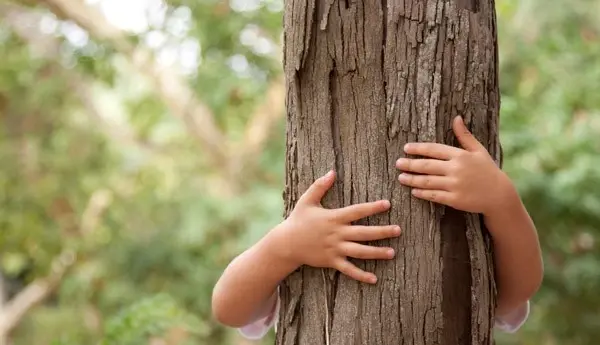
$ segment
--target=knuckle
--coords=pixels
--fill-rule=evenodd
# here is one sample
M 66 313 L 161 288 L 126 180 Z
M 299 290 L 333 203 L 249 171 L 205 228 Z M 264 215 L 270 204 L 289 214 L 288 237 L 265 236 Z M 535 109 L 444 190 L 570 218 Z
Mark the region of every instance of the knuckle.
M 369 203 L 365 209 L 365 213 L 371 214 L 377 212 L 378 212 L 379 209 L 381 209 L 382 205 L 380 202 L 371 202 L 373 203 Z
M 357 258 L 363 258 L 363 260 L 366 255 L 365 256 L 365 251 L 364 249 L 359 247 L 360 248 L 356 248 L 353 256 Z
M 447 195 L 438 195 L 438 197 L 437 202 L 439 203 L 446 204 L 448 203 L 448 199 Z
M 361 259 L 368 259 L 371 257 L 371 253 L 369 250 L 365 250 L 367 249 L 361 247 L 356 249 L 356 256 L 354 257 Z
M 429 199 L 433 201 L 437 201 L 439 198 L 438 194 L 435 192 L 430 192 L 429 195 Z
M 421 178 L 423 179 L 423 184 L 425 187 L 429 187 L 431 184 L 431 178 L 429 177 L 425 177 Z

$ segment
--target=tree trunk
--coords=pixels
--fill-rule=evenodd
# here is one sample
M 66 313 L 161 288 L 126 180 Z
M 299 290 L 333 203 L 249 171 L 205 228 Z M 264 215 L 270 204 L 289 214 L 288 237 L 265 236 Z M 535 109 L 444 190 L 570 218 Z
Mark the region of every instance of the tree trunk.
M 500 165 L 501 152 L 498 137 L 499 97 L 497 71 L 496 19 L 493 0 L 385 0 L 381 1 L 333 0 L 286 0 L 284 21 L 285 43 L 284 61 L 287 89 L 287 142 L 285 203 L 287 216 L 304 190 L 328 169 L 335 168 L 339 179 L 323 201 L 325 207 L 338 207 L 381 199 L 391 199 L 392 207 L 389 213 L 367 219 L 364 224 L 399 224 L 404 231 L 400 238 L 377 243 L 396 248 L 397 258 L 390 261 L 355 261 L 359 266 L 377 274 L 379 281 L 375 287 L 358 283 L 334 271 L 303 267 L 291 275 L 281 286 L 282 307 L 276 343 L 282 345 L 427 344 L 460 345 L 491 344 L 495 290 L 491 245 L 488 234 L 478 215 L 468 214 L 413 198 L 409 189 L 399 184 L 394 162 L 403 155 L 402 148 L 405 143 L 431 141 L 457 145 L 451 130 L 451 119 L 460 114 L 479 140 L 485 145 Z

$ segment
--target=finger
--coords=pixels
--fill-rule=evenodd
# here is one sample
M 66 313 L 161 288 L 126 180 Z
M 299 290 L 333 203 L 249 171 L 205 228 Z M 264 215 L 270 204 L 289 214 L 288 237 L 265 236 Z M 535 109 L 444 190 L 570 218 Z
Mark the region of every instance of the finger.
M 400 174 L 398 178 L 401 184 L 412 187 L 421 189 L 436 190 L 449 190 L 450 183 L 449 178 L 441 176 L 423 175 L 417 175 L 404 173 Z
M 314 204 L 320 204 L 321 200 L 325 195 L 332 185 L 335 180 L 335 172 L 332 170 L 325 175 L 316 180 L 299 199 L 297 203 Z
M 352 241 L 356 241 L 360 242 L 367 241 L 373 241 L 397 237 L 400 235 L 401 231 L 400 227 L 396 225 L 388 225 L 386 226 L 350 226 L 348 230 L 344 232 L 344 239 Z
M 447 166 L 444 161 L 433 159 L 417 159 L 399 158 L 396 163 L 396 167 L 401 170 L 407 172 L 412 172 L 424 174 L 435 175 L 445 175 L 447 170 Z
M 445 191 L 439 190 L 412 189 L 412 195 L 418 198 L 429 201 L 450 206 L 452 202 L 452 193 Z
M 358 281 L 370 284 L 375 284 L 377 281 L 377 277 L 372 273 L 367 272 L 357 267 L 353 264 L 346 260 L 340 259 L 335 266 L 336 269 L 347 276 Z
M 349 257 L 366 260 L 377 260 L 392 259 L 395 254 L 392 248 L 383 247 L 379 247 L 361 244 L 354 242 L 343 242 L 341 249 L 343 255 Z
M 477 139 L 473 135 L 468 129 L 465 124 L 461 116 L 454 117 L 452 128 L 460 144 L 465 150 L 470 151 L 480 151 L 485 149 Z
M 409 143 L 404 146 L 404 151 L 408 154 L 416 155 L 426 157 L 444 160 L 449 160 L 458 155 L 463 151 L 459 148 L 451 146 L 437 143 Z
M 344 222 L 351 222 L 383 212 L 390 208 L 390 202 L 387 200 L 382 200 L 374 202 L 364 203 L 349 206 L 336 210 L 336 216 L 340 218 Z

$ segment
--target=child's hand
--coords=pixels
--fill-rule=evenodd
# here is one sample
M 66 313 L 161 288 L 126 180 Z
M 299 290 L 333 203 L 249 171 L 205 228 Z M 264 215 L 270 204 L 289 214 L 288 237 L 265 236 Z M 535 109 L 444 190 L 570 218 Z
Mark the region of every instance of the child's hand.
M 507 176 L 499 169 L 486 150 L 469 131 L 460 117 L 456 117 L 453 122 L 453 129 L 463 149 L 436 143 L 408 143 L 403 150 L 408 154 L 423 156 L 432 159 L 416 159 L 400 158 L 395 166 L 406 173 L 400 174 L 399 181 L 403 184 L 414 188 L 412 192 L 413 196 L 452 207 L 467 212 L 487 214 L 499 204 L 513 187 Z
M 374 274 L 363 271 L 348 261 L 347 257 L 362 259 L 392 259 L 394 255 L 394 249 L 364 245 L 356 242 L 379 240 L 399 236 L 400 230 L 398 225 L 375 226 L 351 225 L 351 222 L 388 210 L 390 206 L 389 201 L 385 200 L 374 202 L 354 205 L 338 209 L 326 209 L 321 206 L 320 202 L 335 180 L 335 173 L 332 171 L 317 180 L 313 184 L 301 197 L 288 218 L 283 222 L 278 236 L 285 247 L 285 257 L 298 266 L 305 264 L 315 267 L 327 267 L 336 269 L 354 279 L 367 283 L 375 283 L 377 279 Z

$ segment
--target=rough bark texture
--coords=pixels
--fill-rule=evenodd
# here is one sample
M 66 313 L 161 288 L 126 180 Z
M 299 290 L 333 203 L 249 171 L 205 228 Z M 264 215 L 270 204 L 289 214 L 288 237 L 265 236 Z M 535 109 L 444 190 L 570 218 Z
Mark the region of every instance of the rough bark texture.
M 400 238 L 379 243 L 397 248 L 397 259 L 390 261 L 357 261 L 357 265 L 377 274 L 379 281 L 376 286 L 360 284 L 338 273 L 304 267 L 292 274 L 281 286 L 282 307 L 278 328 L 277 345 L 365 345 L 382 344 L 431 345 L 491 344 L 495 285 L 489 237 L 479 217 L 418 200 L 410 196 L 410 190 L 397 182 L 396 159 L 403 156 L 402 147 L 407 142 L 432 141 L 456 145 L 450 126 L 452 117 L 462 115 L 476 136 L 500 164 L 501 152 L 497 134 L 499 105 L 496 32 L 494 0 L 286 0 L 284 24 L 285 38 L 284 64 L 287 87 L 287 176 L 284 196 L 287 216 L 304 190 L 317 178 L 333 167 L 338 171 L 338 180 L 324 202 L 325 207 L 338 207 L 386 198 L 393 202 L 389 213 L 366 220 L 366 224 L 399 224 L 404 231 Z

